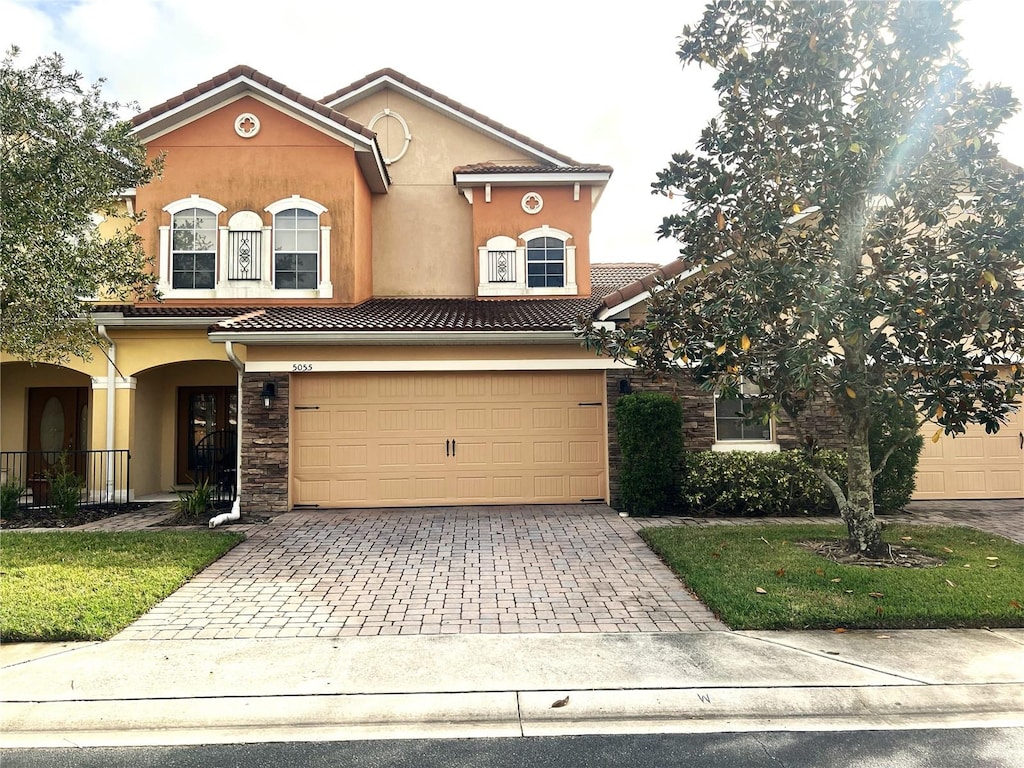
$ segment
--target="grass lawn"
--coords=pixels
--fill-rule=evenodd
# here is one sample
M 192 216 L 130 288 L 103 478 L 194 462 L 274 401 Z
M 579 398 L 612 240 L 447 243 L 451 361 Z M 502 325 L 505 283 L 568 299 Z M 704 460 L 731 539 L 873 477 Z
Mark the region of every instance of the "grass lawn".
M 930 568 L 881 568 L 838 564 L 795 544 L 806 541 L 833 541 L 846 537 L 844 525 L 804 524 L 647 528 L 640 534 L 712 611 L 733 629 L 931 628 L 1024 626 L 1024 547 L 1001 537 L 968 528 L 887 525 L 883 537 L 886 542 L 913 547 L 944 560 L 944 565 Z
M 0 639 L 6 641 L 100 640 L 111 637 L 245 538 L 238 533 L 195 531 L 161 531 L 112 533 L 55 532 L 39 533 L 4 533 L 0 542 Z

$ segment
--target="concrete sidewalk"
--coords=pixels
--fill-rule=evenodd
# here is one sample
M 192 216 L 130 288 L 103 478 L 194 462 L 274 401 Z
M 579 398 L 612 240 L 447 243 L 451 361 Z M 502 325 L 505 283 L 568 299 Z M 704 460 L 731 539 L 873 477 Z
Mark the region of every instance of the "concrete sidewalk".
M 0 647 L 1 748 L 150 745 L 425 737 L 535 736 L 556 734 L 1024 726 L 1024 629 L 948 630 L 829 632 L 701 632 L 555 635 L 425 636 L 136 641 L 72 644 L 11 644 Z

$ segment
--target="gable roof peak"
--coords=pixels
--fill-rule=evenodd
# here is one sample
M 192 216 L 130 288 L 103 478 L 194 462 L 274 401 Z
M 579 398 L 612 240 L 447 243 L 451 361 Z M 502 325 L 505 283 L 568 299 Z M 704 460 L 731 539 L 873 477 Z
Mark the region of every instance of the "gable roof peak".
M 324 97 L 321 102 L 333 108 L 343 109 L 350 103 L 390 86 L 441 111 L 449 114 L 480 131 L 498 137 L 507 143 L 524 150 L 541 162 L 558 166 L 580 166 L 584 165 L 570 157 L 534 140 L 391 68 L 381 68 Z

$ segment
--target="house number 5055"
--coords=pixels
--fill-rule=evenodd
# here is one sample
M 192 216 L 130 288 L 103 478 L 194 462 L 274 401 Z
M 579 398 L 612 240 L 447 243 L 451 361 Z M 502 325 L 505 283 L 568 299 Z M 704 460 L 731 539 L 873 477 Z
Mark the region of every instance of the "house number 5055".
M 313 370 L 313 365 L 310 363 L 293 363 L 291 368 L 292 372 L 309 372 Z

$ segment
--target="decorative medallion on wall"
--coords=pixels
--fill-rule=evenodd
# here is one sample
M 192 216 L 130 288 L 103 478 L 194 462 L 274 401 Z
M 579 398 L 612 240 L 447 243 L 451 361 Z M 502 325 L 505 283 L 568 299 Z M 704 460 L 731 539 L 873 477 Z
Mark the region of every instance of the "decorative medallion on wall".
M 543 209 L 543 199 L 537 192 L 528 192 L 523 197 L 521 202 L 522 208 L 527 214 L 537 214 Z
M 406 154 L 412 137 L 407 123 L 399 114 L 385 107 L 385 109 L 373 117 L 368 124 L 369 130 L 376 130 L 376 125 L 385 118 L 389 118 L 397 123 L 401 130 L 404 138 L 400 151 L 393 155 L 383 157 L 385 164 L 390 165 L 397 162 Z
M 259 133 L 261 125 L 259 120 L 253 113 L 242 113 L 234 120 L 234 128 L 236 133 L 243 138 L 251 138 Z

